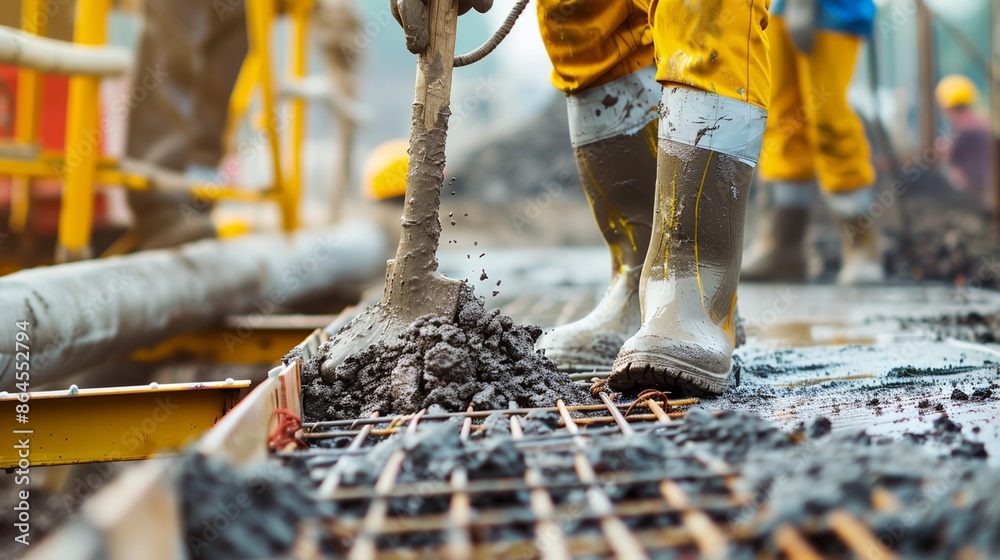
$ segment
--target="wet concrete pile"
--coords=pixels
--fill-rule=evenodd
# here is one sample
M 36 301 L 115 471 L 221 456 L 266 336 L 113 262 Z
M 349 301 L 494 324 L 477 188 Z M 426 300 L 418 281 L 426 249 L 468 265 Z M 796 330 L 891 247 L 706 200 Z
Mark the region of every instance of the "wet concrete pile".
M 470 404 L 479 409 L 504 409 L 512 401 L 523 407 L 550 407 L 558 398 L 572 404 L 593 402 L 587 391 L 576 385 L 549 360 L 533 348 L 542 331 L 539 327 L 515 325 L 512 319 L 484 307 L 484 300 L 476 296 L 467 284 L 462 287 L 457 316 L 453 319 L 431 316 L 420 317 L 398 337 L 382 341 L 353 355 L 335 368 L 324 364 L 326 349 L 337 340 L 329 341 L 304 367 L 302 381 L 304 418 L 309 421 L 361 418 L 376 410 L 383 415 L 413 413 L 436 404 L 449 411 L 464 411 Z

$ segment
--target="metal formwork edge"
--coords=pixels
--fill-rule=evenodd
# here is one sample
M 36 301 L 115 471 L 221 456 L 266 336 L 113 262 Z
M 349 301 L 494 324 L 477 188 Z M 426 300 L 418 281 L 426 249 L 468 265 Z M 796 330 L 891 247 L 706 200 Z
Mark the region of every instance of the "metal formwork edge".
M 238 403 L 240 391 L 250 386 L 250 381 L 228 381 L 222 382 L 184 383 L 109 388 L 32 392 L 26 401 L 13 394 L 0 396 L 0 415 L 5 418 L 22 418 L 25 422 L 0 433 L 0 468 L 16 468 L 22 460 L 33 467 L 40 466 L 108 461 L 138 460 L 161 456 L 169 450 L 180 450 L 196 437 L 207 431 Z M 19 446 L 18 441 L 28 441 L 27 446 Z
M 29 560 L 56 558 L 87 560 L 131 560 L 135 558 L 154 560 L 178 560 L 186 558 L 181 537 L 179 499 L 173 484 L 171 461 L 153 460 L 128 471 L 100 491 L 84 505 L 79 517 L 60 529 L 25 557 Z M 249 465 L 267 458 L 268 452 L 268 434 L 276 424 L 274 410 L 285 408 L 298 414 L 300 410 L 300 359 L 294 359 L 256 387 L 190 448 L 200 453 L 222 457 L 236 465 Z M 317 330 L 298 346 L 305 358 L 309 358 L 327 336 Z

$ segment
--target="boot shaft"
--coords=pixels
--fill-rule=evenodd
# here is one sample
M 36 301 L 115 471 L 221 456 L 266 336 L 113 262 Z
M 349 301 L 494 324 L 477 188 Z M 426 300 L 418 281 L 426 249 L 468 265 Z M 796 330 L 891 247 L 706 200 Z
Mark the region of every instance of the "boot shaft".
M 580 180 L 601 232 L 612 253 L 612 275 L 619 274 L 623 266 L 641 268 L 648 247 L 652 229 L 652 213 L 655 191 L 658 114 L 657 109 L 662 89 L 655 79 L 655 67 L 648 67 L 609 83 L 574 93 L 567 98 L 569 124 Z
M 753 231 L 742 264 L 741 279 L 759 282 L 803 282 L 807 279 L 805 252 L 803 243 L 808 223 L 812 196 L 817 186 L 812 182 L 765 182 L 759 183 Z
M 643 265 L 653 229 L 653 210 L 656 188 L 656 164 L 655 141 L 657 124 L 654 119 L 636 134 L 620 135 L 575 148 L 576 159 L 582 185 L 597 224 L 612 254 L 612 272 L 617 275 L 624 266 L 639 268 Z
M 696 297 L 715 324 L 726 320 L 731 314 L 740 272 L 745 215 L 753 168 L 732 155 L 698 148 L 661 139 L 658 156 L 657 203 L 655 207 L 653 241 L 644 269 L 642 290 L 644 295 L 649 282 L 668 282 L 692 277 L 698 289 Z M 644 306 L 650 300 L 643 295 Z

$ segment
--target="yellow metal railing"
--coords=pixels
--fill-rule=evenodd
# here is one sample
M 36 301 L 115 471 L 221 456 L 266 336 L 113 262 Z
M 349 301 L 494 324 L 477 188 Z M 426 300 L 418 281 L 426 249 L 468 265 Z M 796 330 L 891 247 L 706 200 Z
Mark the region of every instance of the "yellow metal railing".
M 67 110 L 65 151 L 58 153 L 38 151 L 35 157 L 0 157 L 0 174 L 12 177 L 10 230 L 15 233 L 25 233 L 30 211 L 30 192 L 33 178 L 59 178 L 62 182 L 62 201 L 60 210 L 56 261 L 63 262 L 89 258 L 93 213 L 93 198 L 96 184 L 117 185 L 134 190 L 158 189 L 155 174 L 122 167 L 118 161 L 100 155 L 98 115 L 100 76 L 71 74 Z M 288 172 L 283 162 L 281 135 L 276 114 L 278 107 L 270 58 L 270 34 L 278 15 L 276 0 L 245 0 L 249 50 L 231 101 L 230 119 L 237 118 L 250 107 L 249 98 L 259 90 L 264 111 L 263 127 L 273 171 L 273 180 L 268 189 L 255 191 L 212 184 L 188 183 L 184 189 L 195 197 L 207 200 L 269 201 L 279 205 L 283 229 L 290 232 L 298 227 L 302 172 L 302 160 L 305 126 L 305 100 L 292 99 L 288 133 Z M 39 72 L 23 67 L 18 70 L 15 140 L 18 145 L 30 147 L 38 141 Z M 82 45 L 102 45 L 106 43 L 106 23 L 111 5 L 110 0 L 90 0 L 77 3 L 73 42 Z M 291 22 L 290 79 L 297 80 L 305 76 L 307 23 L 315 0 L 293 0 L 282 3 Z M 22 31 L 42 36 L 39 0 L 22 0 Z
M 92 76 L 72 76 L 69 84 L 68 105 L 66 123 L 65 152 L 62 200 L 60 208 L 57 261 L 62 262 L 90 258 L 90 241 L 93 219 L 93 198 L 99 147 L 98 115 L 100 78 Z M 83 45 L 102 45 L 106 43 L 106 22 L 111 0 L 90 0 L 77 4 L 74 31 L 74 42 Z
M 38 124 L 39 76 L 36 70 L 21 67 L 18 71 L 18 81 L 16 93 L 15 134 L 15 141 L 20 144 L 27 145 L 31 144 L 37 136 Z M 21 234 L 25 231 L 30 204 L 30 177 L 25 175 L 13 175 L 11 183 L 11 206 L 9 218 L 9 229 L 12 233 Z M 45 32 L 40 14 L 40 0 L 22 0 L 22 31 L 42 36 Z
M 302 159 L 300 155 L 304 152 L 305 122 L 305 101 L 299 97 L 291 101 L 291 152 L 290 156 L 291 166 L 286 189 L 288 200 L 285 206 L 298 208 L 302 189 Z M 292 44 L 290 64 L 292 79 L 300 80 L 306 75 L 306 47 L 308 15 L 312 7 L 312 0 L 299 0 L 290 6 L 290 15 L 292 22 Z M 284 222 L 287 227 L 294 228 L 297 223 L 297 215 L 287 217 Z

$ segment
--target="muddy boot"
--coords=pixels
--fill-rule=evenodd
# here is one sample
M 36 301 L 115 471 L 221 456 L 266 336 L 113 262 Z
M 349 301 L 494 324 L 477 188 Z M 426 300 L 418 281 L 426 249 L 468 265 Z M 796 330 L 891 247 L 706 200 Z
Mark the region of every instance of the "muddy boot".
M 844 286 L 879 284 L 885 282 L 885 274 L 882 264 L 881 254 L 878 245 L 878 234 L 875 221 L 868 213 L 874 199 L 874 190 L 871 186 L 846 193 L 835 193 L 825 194 L 827 204 L 835 218 L 841 235 L 841 267 L 837 277 L 837 284 Z
M 640 290 L 643 320 L 639 332 L 625 343 L 614 364 L 608 384 L 615 389 L 690 387 L 719 394 L 729 387 L 732 374 L 732 354 L 736 340 L 736 291 L 740 273 L 745 213 L 753 169 L 759 150 L 766 113 L 755 106 L 697 90 L 667 87 L 664 91 L 659 143 L 653 238 L 643 269 Z M 714 128 L 705 128 L 705 122 L 718 123 Z
M 741 280 L 756 282 L 783 282 L 800 283 L 806 281 L 806 262 L 802 243 L 809 216 L 809 207 L 814 186 L 812 182 L 789 182 L 777 181 L 763 184 L 761 211 L 758 216 L 752 241 L 744 256 L 741 274 Z
M 568 98 L 571 133 L 581 182 L 599 227 L 611 253 L 612 280 L 609 288 L 594 310 L 579 321 L 553 329 L 542 336 L 536 346 L 563 369 L 576 370 L 610 369 L 623 343 L 638 330 L 641 322 L 639 295 L 639 281 L 651 234 L 656 174 L 657 107 L 662 87 L 655 81 L 655 68 L 647 68 L 605 85 L 574 94 Z

